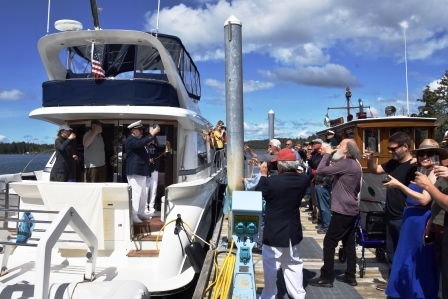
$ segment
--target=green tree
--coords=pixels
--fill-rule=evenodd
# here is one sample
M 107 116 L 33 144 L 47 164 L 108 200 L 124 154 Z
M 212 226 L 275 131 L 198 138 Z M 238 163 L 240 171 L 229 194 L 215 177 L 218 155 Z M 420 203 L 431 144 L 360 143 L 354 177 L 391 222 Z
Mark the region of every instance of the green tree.
M 425 104 L 418 107 L 419 112 L 419 116 L 428 117 L 432 117 L 437 118 L 437 126 L 435 130 L 435 139 L 439 141 L 442 140 L 445 131 L 448 130 L 448 118 L 447 114 L 448 110 L 448 71 L 446 71 L 443 77 L 440 79 L 438 88 L 433 91 L 427 85 L 424 91 L 421 99 L 416 100 Z

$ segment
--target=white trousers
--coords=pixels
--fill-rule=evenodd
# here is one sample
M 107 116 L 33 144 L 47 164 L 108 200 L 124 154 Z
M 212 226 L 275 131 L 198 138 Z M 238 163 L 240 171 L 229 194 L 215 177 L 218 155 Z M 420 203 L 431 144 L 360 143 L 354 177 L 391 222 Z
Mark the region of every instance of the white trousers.
M 132 189 L 132 210 L 133 208 L 132 214 L 134 217 L 138 215 L 136 214 L 144 215 L 147 198 L 147 191 L 146 187 L 147 177 L 138 175 L 127 175 L 128 183 Z
M 146 185 L 147 189 L 147 193 L 149 196 L 149 210 L 154 209 L 154 206 L 156 197 L 158 181 L 158 171 L 154 171 L 151 173 L 151 177 L 148 178 L 147 181 Z
M 262 255 L 264 275 L 264 282 L 265 286 L 261 294 L 261 299 L 275 299 L 278 291 L 276 282 L 278 266 L 281 266 L 288 294 L 295 299 L 305 299 L 306 293 L 303 287 L 303 262 L 300 257 L 299 244 L 292 246 L 290 242 L 290 247 L 286 248 L 280 247 L 273 247 L 263 244 Z

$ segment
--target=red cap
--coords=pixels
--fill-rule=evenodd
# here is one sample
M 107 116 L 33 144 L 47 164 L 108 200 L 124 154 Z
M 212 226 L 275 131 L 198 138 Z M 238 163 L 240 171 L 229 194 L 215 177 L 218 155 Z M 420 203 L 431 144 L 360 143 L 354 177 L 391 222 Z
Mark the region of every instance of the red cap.
M 272 158 L 271 162 L 282 161 L 296 161 L 296 156 L 294 152 L 290 149 L 288 148 L 284 148 L 279 151 L 277 156 L 273 159 Z

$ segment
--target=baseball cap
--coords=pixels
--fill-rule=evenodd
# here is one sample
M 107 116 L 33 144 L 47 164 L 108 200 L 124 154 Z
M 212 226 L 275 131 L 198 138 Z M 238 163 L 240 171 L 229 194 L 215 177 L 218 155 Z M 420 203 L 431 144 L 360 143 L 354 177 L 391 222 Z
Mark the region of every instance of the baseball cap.
M 59 131 L 64 130 L 72 130 L 72 128 L 71 128 L 67 125 L 60 125 L 59 127 Z
M 290 149 L 289 148 L 285 148 L 280 150 L 275 158 L 271 160 L 271 162 L 282 161 L 296 161 L 296 156 L 294 152 Z

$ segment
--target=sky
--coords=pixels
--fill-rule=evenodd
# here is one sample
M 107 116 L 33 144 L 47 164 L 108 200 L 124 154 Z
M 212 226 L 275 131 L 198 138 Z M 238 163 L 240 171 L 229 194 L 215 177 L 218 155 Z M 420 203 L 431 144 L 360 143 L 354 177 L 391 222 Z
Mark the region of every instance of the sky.
M 385 107 L 393 104 L 401 114 L 417 113 L 423 89 L 428 85 L 433 88 L 448 70 L 448 1 L 432 0 L 380 0 L 370 1 L 348 0 L 232 0 L 190 0 L 184 1 L 160 0 L 159 32 L 179 36 L 193 58 L 201 74 L 202 96 L 199 104 L 202 114 L 213 124 L 222 119 L 226 121 L 224 42 L 224 22 L 232 15 L 242 22 L 243 67 L 244 140 L 268 139 L 268 111 L 273 110 L 275 117 L 275 137 L 288 138 L 306 137 L 324 128 L 324 117 L 328 113 L 330 120 L 346 115 L 346 110 L 328 108 L 346 106 L 345 89 L 348 85 L 352 91 L 351 106 L 358 106 L 358 98 L 362 100 L 375 116 L 384 116 Z M 37 51 L 37 41 L 47 33 L 48 0 L 4 0 L 0 5 L 1 46 L 0 65 L 0 142 L 24 141 L 38 143 L 53 143 L 58 126 L 28 118 L 29 113 L 42 105 L 42 83 L 48 79 Z M 156 28 L 158 0 L 97 0 L 97 5 L 101 8 L 100 23 L 102 29 L 121 29 L 150 31 Z M 49 33 L 55 33 L 54 22 L 61 19 L 79 20 L 85 29 L 93 29 L 89 0 L 78 1 L 54 0 L 51 2 Z

